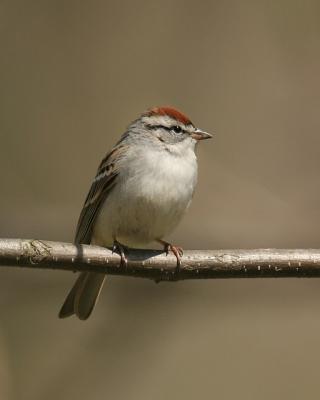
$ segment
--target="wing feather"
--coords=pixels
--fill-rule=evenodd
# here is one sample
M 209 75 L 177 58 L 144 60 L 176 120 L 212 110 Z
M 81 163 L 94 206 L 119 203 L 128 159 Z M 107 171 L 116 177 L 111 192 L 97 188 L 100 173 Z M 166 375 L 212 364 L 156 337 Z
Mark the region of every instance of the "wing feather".
M 92 184 L 89 192 L 87 196 L 79 218 L 75 236 L 75 243 L 90 244 L 94 223 L 101 207 L 116 183 L 118 174 L 121 167 L 119 162 L 126 152 L 127 147 L 120 142 L 112 151 L 107 154 L 100 164 L 95 178 Z

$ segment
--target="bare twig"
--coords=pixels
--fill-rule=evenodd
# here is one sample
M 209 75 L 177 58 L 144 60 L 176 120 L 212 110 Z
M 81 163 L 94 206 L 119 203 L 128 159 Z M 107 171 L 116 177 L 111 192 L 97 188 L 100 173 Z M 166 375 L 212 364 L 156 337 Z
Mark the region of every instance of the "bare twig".
M 153 250 L 130 250 L 127 255 L 128 259 L 128 264 L 126 268 L 120 267 L 120 258 L 118 254 L 112 253 L 110 249 L 94 246 L 37 240 L 15 239 L 0 239 L 0 266 L 6 266 L 45 269 L 53 269 L 75 271 L 95 271 L 115 275 L 120 275 L 149 278 L 157 281 L 166 280 L 201 279 L 211 278 L 288 277 L 320 277 L 320 249 L 268 249 L 246 250 L 199 250 L 185 251 L 179 272 L 176 268 L 176 257 L 170 254 L 168 256 L 161 251 Z

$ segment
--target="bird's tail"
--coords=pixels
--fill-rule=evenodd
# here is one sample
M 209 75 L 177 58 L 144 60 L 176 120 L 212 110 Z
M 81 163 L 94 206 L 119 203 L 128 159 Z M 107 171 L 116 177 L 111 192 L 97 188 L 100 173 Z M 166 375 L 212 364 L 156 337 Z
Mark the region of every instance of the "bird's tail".
M 79 275 L 76 281 L 69 293 L 59 313 L 59 318 L 65 318 L 75 314 L 79 319 L 84 320 L 88 318 L 93 310 L 96 304 L 104 282 L 105 278 L 105 274 L 89 272 L 84 272 Z

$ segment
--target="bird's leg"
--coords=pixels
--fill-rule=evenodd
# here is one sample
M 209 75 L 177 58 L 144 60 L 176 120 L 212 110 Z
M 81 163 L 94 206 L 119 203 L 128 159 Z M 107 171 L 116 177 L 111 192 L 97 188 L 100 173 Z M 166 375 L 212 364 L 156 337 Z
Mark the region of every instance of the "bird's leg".
M 183 255 L 183 250 L 181 247 L 173 245 L 163 240 L 159 239 L 156 241 L 164 246 L 164 250 L 168 256 L 169 251 L 173 251 L 171 252 L 175 255 L 177 262 L 176 272 L 178 272 L 181 265 L 181 258 Z
M 118 252 L 121 258 L 120 262 L 120 266 L 126 268 L 127 266 L 127 262 L 128 262 L 124 251 L 126 247 L 120 243 L 115 239 L 114 240 L 112 248 L 112 253 L 117 252 Z

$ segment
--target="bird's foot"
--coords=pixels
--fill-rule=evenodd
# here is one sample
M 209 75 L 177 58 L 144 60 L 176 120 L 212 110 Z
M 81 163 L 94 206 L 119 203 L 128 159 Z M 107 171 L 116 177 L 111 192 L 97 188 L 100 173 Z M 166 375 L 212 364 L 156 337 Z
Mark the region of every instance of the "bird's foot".
M 181 258 L 183 255 L 183 250 L 181 247 L 173 245 L 172 244 L 165 241 L 159 239 L 158 242 L 162 244 L 164 246 L 164 250 L 168 256 L 170 250 L 175 256 L 177 261 L 176 272 L 180 272 L 179 271 L 181 264 Z
M 127 247 L 123 245 L 116 240 L 114 240 L 112 248 L 112 253 L 117 252 L 118 252 L 121 258 L 120 262 L 120 266 L 126 268 L 127 268 L 127 264 L 128 262 L 127 258 L 125 254 L 125 249 L 127 249 Z

